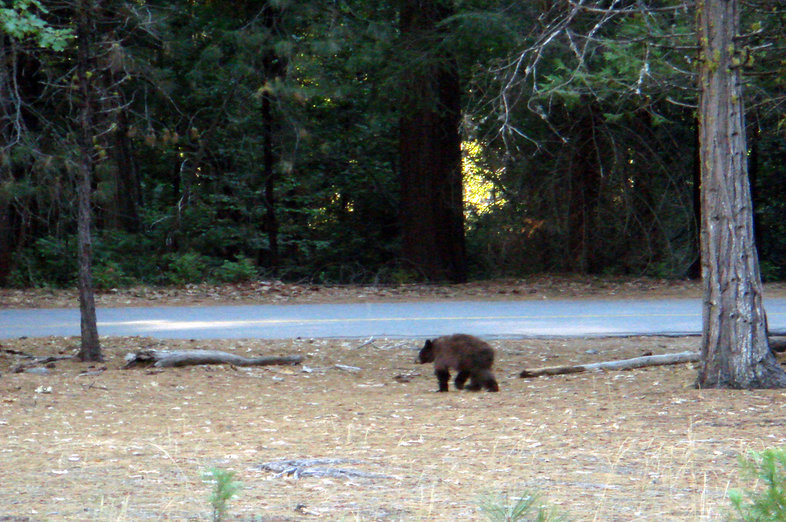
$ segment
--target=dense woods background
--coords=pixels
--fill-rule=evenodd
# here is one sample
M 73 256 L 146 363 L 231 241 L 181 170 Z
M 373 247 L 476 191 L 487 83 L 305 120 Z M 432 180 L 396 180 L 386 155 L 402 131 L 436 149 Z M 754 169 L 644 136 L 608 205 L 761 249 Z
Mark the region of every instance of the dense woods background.
M 101 288 L 137 283 L 180 284 L 205 280 L 234 281 L 260 276 L 319 282 L 397 282 L 494 277 L 548 271 L 685 277 L 698 275 L 698 178 L 695 70 L 697 49 L 692 10 L 677 1 L 608 1 L 617 11 L 579 9 L 571 1 L 435 0 L 363 1 L 359 0 L 179 1 L 64 0 L 49 2 L 5 2 L 0 50 L 0 284 L 9 286 L 74 285 L 77 277 L 78 182 L 87 171 L 92 179 L 94 282 Z M 777 0 L 742 1 L 741 67 L 744 71 L 747 131 L 757 239 L 763 276 L 769 280 L 786 278 L 786 118 L 786 8 Z M 22 26 L 25 20 L 45 20 L 48 31 Z

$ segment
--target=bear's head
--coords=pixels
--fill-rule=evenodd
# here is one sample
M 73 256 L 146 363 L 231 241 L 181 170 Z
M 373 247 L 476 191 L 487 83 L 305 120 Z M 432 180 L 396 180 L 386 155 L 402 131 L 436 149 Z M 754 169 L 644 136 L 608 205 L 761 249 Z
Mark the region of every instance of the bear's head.
M 431 340 L 426 340 L 424 347 L 420 350 L 418 362 L 421 364 L 425 364 L 434 361 L 435 357 L 434 352 L 434 348 L 433 344 Z

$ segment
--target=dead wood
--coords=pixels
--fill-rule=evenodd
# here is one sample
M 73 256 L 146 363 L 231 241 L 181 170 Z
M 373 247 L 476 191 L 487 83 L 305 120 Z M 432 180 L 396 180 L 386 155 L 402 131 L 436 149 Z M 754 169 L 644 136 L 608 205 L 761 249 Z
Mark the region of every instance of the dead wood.
M 11 369 L 11 373 L 21 373 L 31 368 L 39 366 L 43 366 L 56 361 L 73 359 L 75 357 L 71 355 L 64 355 L 62 356 L 52 356 L 32 357 L 33 360 L 18 364 Z M 25 357 L 31 357 L 26 355 L 25 355 Z
M 287 474 L 296 478 L 305 477 L 325 477 L 344 478 L 348 477 L 371 478 L 394 478 L 393 476 L 345 468 L 331 468 L 322 466 L 329 465 L 347 463 L 352 464 L 362 464 L 365 462 L 359 460 L 338 458 L 326 458 L 322 459 L 313 459 L 279 460 L 266 463 L 259 465 L 260 469 L 276 473 L 276 478 Z
M 520 373 L 520 377 L 525 378 L 553 375 L 561 375 L 596 370 L 625 370 L 651 366 L 677 364 L 689 362 L 694 362 L 699 360 L 699 353 L 695 352 L 687 351 L 674 354 L 654 355 L 639 357 L 630 359 L 593 363 L 582 365 L 549 367 L 529 370 L 524 370 Z
M 297 365 L 303 361 L 303 356 L 265 357 L 248 358 L 225 352 L 213 350 L 181 350 L 175 351 L 146 349 L 125 355 L 125 363 L 124 369 L 138 365 L 151 365 L 155 367 L 177 367 L 191 365 L 226 364 L 241 366 L 288 365 Z
M 18 356 L 28 358 L 34 358 L 34 356 L 21 351 L 10 349 L 0 349 L 0 353 L 1 353 Z

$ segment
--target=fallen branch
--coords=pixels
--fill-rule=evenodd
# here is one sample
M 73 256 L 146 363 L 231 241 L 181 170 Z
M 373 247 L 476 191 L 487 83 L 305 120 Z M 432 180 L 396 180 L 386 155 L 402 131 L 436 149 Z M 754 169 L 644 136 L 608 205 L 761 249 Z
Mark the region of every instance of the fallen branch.
M 191 365 L 220 364 L 229 364 L 237 366 L 291 365 L 300 364 L 303 360 L 303 356 L 265 357 L 248 358 L 224 352 L 212 350 L 181 350 L 175 351 L 147 349 L 132 353 L 125 355 L 126 364 L 123 369 L 138 365 L 151 365 L 155 367 L 177 367 Z
M 354 464 L 361 464 L 364 462 L 350 459 L 334 458 L 318 459 L 280 460 L 266 463 L 259 465 L 260 469 L 276 473 L 275 477 L 280 477 L 284 475 L 294 476 L 295 478 L 308 477 L 329 477 L 340 478 L 349 477 L 372 478 L 394 478 L 393 476 L 344 468 L 330 468 L 321 466 L 345 463 Z
M 70 355 L 56 356 L 40 356 L 40 357 L 24 355 L 24 357 L 30 357 L 34 360 L 18 364 L 11 369 L 11 373 L 21 373 L 35 367 L 42 366 L 58 361 L 74 359 L 74 356 Z
M 656 355 L 645 356 L 629 359 L 586 364 L 582 365 L 549 367 L 530 370 L 523 370 L 520 374 L 520 378 L 526 378 L 553 375 L 559 375 L 577 373 L 596 370 L 625 370 L 651 366 L 678 364 L 689 362 L 694 362 L 699 360 L 699 353 L 689 351 L 674 354 Z
M 18 356 L 28 358 L 34 358 L 35 356 L 26 353 L 21 351 L 10 349 L 1 349 L 0 352 L 1 353 Z

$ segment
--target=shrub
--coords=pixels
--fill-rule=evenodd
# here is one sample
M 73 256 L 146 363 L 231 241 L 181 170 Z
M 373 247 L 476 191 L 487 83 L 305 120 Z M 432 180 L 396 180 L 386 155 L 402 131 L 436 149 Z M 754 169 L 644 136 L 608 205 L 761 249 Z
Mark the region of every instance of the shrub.
M 555 509 L 540 502 L 539 494 L 525 491 L 520 496 L 512 497 L 506 492 L 499 494 L 489 494 L 482 496 L 478 502 L 478 506 L 485 519 L 491 522 L 556 522 L 564 519 Z
M 181 254 L 171 254 L 166 256 L 167 266 L 167 270 L 166 274 L 168 281 L 172 284 L 180 286 L 191 283 L 198 283 L 204 281 L 207 264 L 202 255 L 195 252 L 188 252 Z
M 77 267 L 76 252 L 76 236 L 70 236 L 66 238 L 59 238 L 52 236 L 48 236 L 37 239 L 34 244 L 15 253 L 12 262 L 13 268 L 9 277 L 9 283 L 15 287 L 42 287 L 47 286 L 66 287 L 76 284 Z
M 217 282 L 230 283 L 237 283 L 251 280 L 256 277 L 256 268 L 252 260 L 244 256 L 238 256 L 236 262 L 226 260 L 218 267 L 214 271 L 213 277 Z
M 740 458 L 740 467 L 744 475 L 750 479 L 760 481 L 765 489 L 761 491 L 746 491 L 734 490 L 730 492 L 729 497 L 734 508 L 741 520 L 762 522 L 771 521 L 786 521 L 786 448 L 778 448 L 757 452 L 750 452 L 748 456 Z
M 237 494 L 242 488 L 242 483 L 234 480 L 235 472 L 216 468 L 210 468 L 203 476 L 203 480 L 213 484 L 213 488 L 210 495 L 209 500 L 213 508 L 213 513 L 212 518 L 214 522 L 219 522 L 223 520 L 227 512 L 227 504 L 229 500 L 237 496 Z
M 134 283 L 134 279 L 126 275 L 123 269 L 119 263 L 112 261 L 108 261 L 102 264 L 94 266 L 92 271 L 94 286 L 99 289 L 109 289 L 129 286 Z

